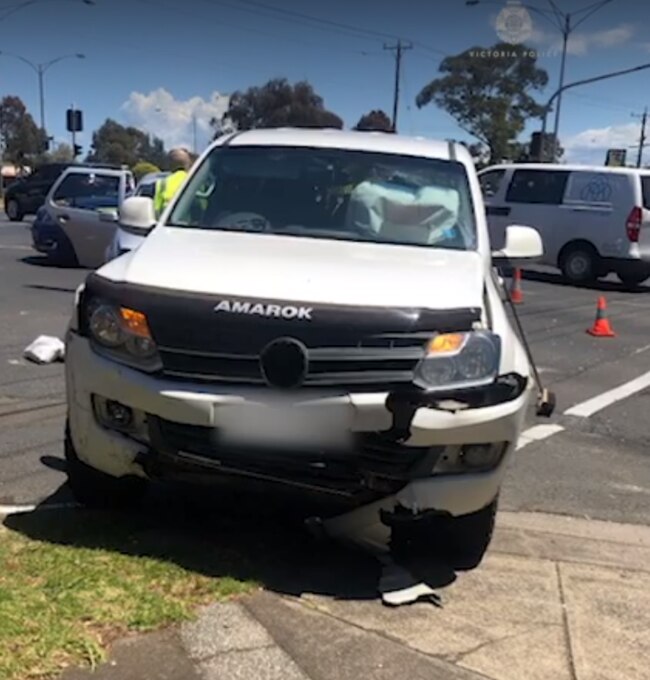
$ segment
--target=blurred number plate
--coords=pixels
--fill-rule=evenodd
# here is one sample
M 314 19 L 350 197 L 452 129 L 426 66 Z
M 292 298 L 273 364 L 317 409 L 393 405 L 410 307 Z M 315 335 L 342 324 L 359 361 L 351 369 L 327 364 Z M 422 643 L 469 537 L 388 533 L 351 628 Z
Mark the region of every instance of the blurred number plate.
M 216 420 L 221 431 L 222 442 L 232 445 L 251 445 L 262 446 L 346 448 L 351 442 L 351 405 L 338 403 L 315 406 L 303 404 L 245 402 L 216 407 L 218 412 Z

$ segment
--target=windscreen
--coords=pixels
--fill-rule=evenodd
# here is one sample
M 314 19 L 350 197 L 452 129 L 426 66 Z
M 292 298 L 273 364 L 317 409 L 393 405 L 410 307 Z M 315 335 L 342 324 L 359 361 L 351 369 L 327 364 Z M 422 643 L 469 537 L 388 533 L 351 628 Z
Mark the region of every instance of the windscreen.
M 182 193 L 167 222 L 170 226 L 203 229 L 268 233 L 280 235 L 360 241 L 466 250 L 476 249 L 476 229 L 467 174 L 462 163 L 417 157 L 351 150 L 258 146 L 215 147 L 205 159 Z

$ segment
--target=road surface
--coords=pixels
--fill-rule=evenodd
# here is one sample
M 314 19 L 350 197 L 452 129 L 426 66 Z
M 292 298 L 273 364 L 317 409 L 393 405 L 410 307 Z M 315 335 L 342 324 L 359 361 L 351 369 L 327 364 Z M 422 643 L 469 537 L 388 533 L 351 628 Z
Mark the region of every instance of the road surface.
M 529 272 L 523 281 L 524 303 L 519 306 L 521 318 L 544 380 L 558 395 L 558 409 L 551 421 L 536 419 L 531 412 L 527 424 L 529 440 L 520 450 L 509 473 L 502 500 L 503 509 L 547 512 L 650 525 L 650 455 L 647 444 L 650 428 L 650 288 L 645 287 L 634 293 L 625 291 L 614 282 L 605 282 L 596 289 L 579 289 L 564 285 L 556 274 Z M 31 504 L 53 495 L 64 484 L 62 449 L 64 385 L 62 364 L 35 367 L 21 358 L 23 349 L 40 334 L 62 337 L 70 314 L 74 290 L 87 274 L 84 270 L 62 269 L 46 266 L 44 259 L 31 250 L 28 223 L 14 224 L 0 221 L 0 422 L 0 505 Z M 617 338 L 593 338 L 584 332 L 594 321 L 598 296 L 606 296 L 608 313 Z M 65 500 L 67 492 L 63 488 L 54 496 Z M 578 415 L 565 415 L 566 411 L 578 406 Z M 599 401 L 590 405 L 589 400 L 601 396 Z

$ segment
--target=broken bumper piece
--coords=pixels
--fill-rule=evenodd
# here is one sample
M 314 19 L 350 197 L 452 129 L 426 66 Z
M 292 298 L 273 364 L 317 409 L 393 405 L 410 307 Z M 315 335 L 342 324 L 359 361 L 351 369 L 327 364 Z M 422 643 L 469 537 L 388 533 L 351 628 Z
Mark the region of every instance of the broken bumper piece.
M 113 363 L 93 353 L 87 341 L 71 332 L 67 339 L 67 386 L 71 436 L 81 461 L 114 476 L 134 474 L 151 477 L 205 477 L 228 474 L 262 480 L 344 498 L 353 510 L 323 521 L 322 526 L 329 535 L 353 540 L 377 551 L 386 550 L 391 528 L 381 519 L 401 508 L 415 515 L 431 510 L 453 516 L 471 514 L 490 504 L 497 495 L 521 429 L 530 391 L 522 388 L 514 398 L 486 406 L 473 406 L 459 410 L 414 404 L 407 399 L 391 401 L 388 394 L 312 394 L 309 406 L 336 419 L 345 419 L 353 436 L 354 448 L 318 446 L 309 449 L 255 451 L 255 447 L 224 446 L 220 433 L 232 417 L 231 406 L 247 402 L 253 393 L 245 388 L 228 386 L 205 386 L 162 379 Z

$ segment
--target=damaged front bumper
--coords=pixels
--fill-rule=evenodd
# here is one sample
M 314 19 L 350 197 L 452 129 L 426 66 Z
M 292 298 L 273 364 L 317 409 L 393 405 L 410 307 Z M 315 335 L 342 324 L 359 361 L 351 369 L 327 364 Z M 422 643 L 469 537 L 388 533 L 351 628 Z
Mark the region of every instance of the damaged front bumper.
M 355 450 L 303 452 L 238 450 L 220 446 L 214 434 L 220 431 L 227 405 L 247 400 L 251 390 L 229 386 L 215 387 L 160 379 L 106 360 L 93 352 L 87 340 L 70 331 L 67 340 L 66 379 L 71 437 L 80 460 L 113 476 L 135 475 L 156 478 L 190 478 L 233 475 L 278 483 L 346 499 L 353 508 L 350 513 L 326 522 L 328 533 L 344 535 L 376 525 L 381 514 L 401 508 L 416 514 L 431 510 L 453 516 L 467 515 L 483 508 L 495 500 L 523 424 L 530 391 L 526 381 L 463 399 L 430 399 L 422 394 L 333 394 L 311 401 L 319 410 L 343 406 L 350 411 Z M 122 426 L 115 415 L 131 413 Z M 386 533 L 379 527 L 378 545 Z M 111 421 L 107 414 L 107 407 L 113 409 Z

